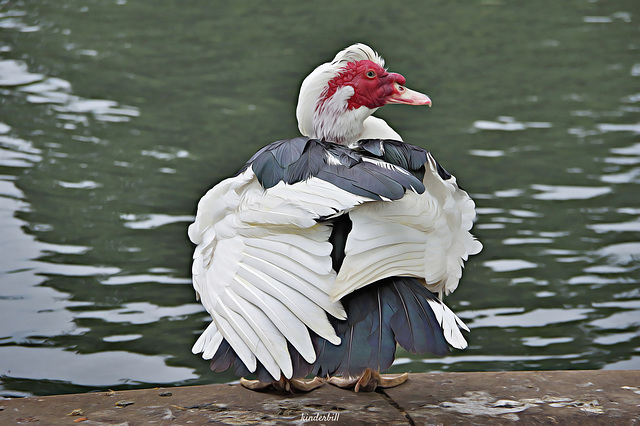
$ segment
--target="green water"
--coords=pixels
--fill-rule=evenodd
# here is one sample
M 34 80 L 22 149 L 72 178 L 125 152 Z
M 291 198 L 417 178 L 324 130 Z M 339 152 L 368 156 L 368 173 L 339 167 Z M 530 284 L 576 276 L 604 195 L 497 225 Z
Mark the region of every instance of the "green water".
M 470 371 L 544 369 L 640 369 L 640 197 L 640 6 L 636 0 L 353 2 L 261 2 L 92 0 L 0 1 L 0 395 L 14 396 L 232 381 L 233 375 L 210 373 L 208 363 L 189 351 L 208 318 L 196 301 L 190 282 L 191 246 L 185 235 L 199 198 L 211 186 L 235 172 L 253 152 L 271 141 L 297 135 L 294 109 L 300 82 L 313 68 L 353 42 L 365 42 L 384 55 L 390 70 L 404 74 L 410 87 L 430 95 L 434 108 L 391 106 L 378 111 L 409 142 L 428 148 L 474 198 L 479 212 L 475 232 L 486 248 L 467 264 L 462 283 L 447 303 L 470 325 L 469 348 L 442 358 L 412 356 L 400 350 L 394 371 Z

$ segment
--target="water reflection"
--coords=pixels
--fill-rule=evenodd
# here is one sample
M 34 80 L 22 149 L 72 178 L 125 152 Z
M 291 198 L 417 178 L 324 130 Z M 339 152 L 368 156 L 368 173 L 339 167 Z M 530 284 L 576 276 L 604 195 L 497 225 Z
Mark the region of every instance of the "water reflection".
M 527 312 L 523 312 L 524 308 L 501 308 L 499 309 L 493 309 L 477 311 L 466 311 L 461 314 L 463 319 L 471 319 L 469 326 L 474 328 L 481 327 L 541 327 L 568 322 L 583 320 L 589 317 L 587 314 L 594 312 L 593 309 L 537 309 Z
M 505 272 L 516 271 L 526 269 L 536 268 L 538 265 L 535 263 L 519 259 L 503 259 L 497 260 L 484 262 L 484 265 L 490 268 L 495 272 Z
M 163 318 L 168 318 L 172 320 L 180 319 L 182 317 L 195 313 L 202 312 L 202 308 L 200 304 L 194 304 L 171 307 L 162 307 L 146 302 L 140 302 L 136 303 L 128 303 L 117 309 L 99 310 L 92 310 L 77 313 L 75 318 L 98 318 L 111 323 L 145 324 L 154 323 Z
M 544 128 L 551 128 L 553 124 L 546 122 L 522 122 L 516 121 L 514 117 L 504 116 L 500 116 L 496 121 L 478 120 L 473 123 L 473 127 L 478 130 L 489 130 L 512 131 L 522 131 L 527 129 Z
M 79 386 L 106 387 L 113 385 L 143 383 L 147 384 L 158 383 L 157 380 L 160 376 L 164 382 L 182 381 L 196 378 L 193 370 L 182 367 L 170 367 L 166 365 L 167 357 L 157 356 L 149 356 L 121 351 L 106 351 L 90 354 L 79 354 L 55 348 L 30 348 L 15 346 L 0 347 L 0 356 L 3 360 L 3 375 L 8 371 L 10 376 L 35 380 L 42 379 L 66 382 L 71 382 Z M 118 376 L 113 377 L 116 371 Z
M 164 306 L 147 302 L 127 302 L 132 291 L 118 292 L 101 291 L 112 285 L 125 286 L 145 282 L 188 285 L 188 279 L 170 276 L 176 271 L 169 268 L 153 268 L 150 275 L 122 275 L 124 263 L 95 258 L 96 241 L 82 236 L 86 229 L 95 228 L 99 222 L 83 221 L 74 210 L 78 204 L 87 213 L 104 210 L 95 196 L 111 185 L 105 175 L 91 171 L 81 151 L 71 151 L 68 140 L 104 146 L 107 142 L 91 134 L 94 123 L 126 123 L 140 115 L 138 108 L 107 99 L 89 99 L 74 94 L 72 84 L 65 79 L 31 71 L 27 60 L 0 59 L 0 89 L 3 103 L 12 105 L 3 118 L 13 123 L 0 123 L 0 225 L 2 232 L 0 267 L 0 310 L 4 313 L 0 325 L 1 391 L 8 395 L 20 395 L 21 383 L 34 383 L 27 393 L 40 392 L 42 381 L 60 381 L 57 392 L 78 390 L 82 387 L 110 387 L 144 383 L 180 382 L 197 378 L 193 368 L 168 365 L 174 357 L 166 354 L 166 345 L 161 344 L 149 354 L 130 345 L 142 339 L 148 347 L 153 332 L 130 333 L 141 326 L 167 320 L 177 323 L 202 310 L 201 305 L 193 303 Z M 19 19 L 27 14 L 16 11 L 0 14 L 0 28 L 29 32 L 38 31 L 40 27 L 26 25 Z M 34 120 L 16 117 L 16 112 L 24 110 L 25 104 L 37 108 Z M 101 324 L 125 324 L 128 332 L 119 334 Z M 55 129 L 81 132 L 73 135 L 56 133 Z M 0 51 L 11 52 L 12 47 L 4 46 Z M 154 299 L 152 291 L 143 298 Z M 164 220 L 159 226 L 174 222 Z
M 84 99 L 71 93 L 71 83 L 60 78 L 46 78 L 42 75 L 29 73 L 25 64 L 12 61 L 2 61 L 0 65 L 0 85 L 11 86 L 22 86 L 18 90 L 28 93 L 26 101 L 35 104 L 51 104 L 51 111 L 55 113 L 55 117 L 61 121 L 65 129 L 71 130 L 76 129 L 77 125 L 89 125 L 89 114 L 98 121 L 113 122 L 127 122 L 133 117 L 140 116 L 137 107 L 119 105 L 116 101 L 97 99 Z
M 545 185 L 533 184 L 532 188 L 542 193 L 533 195 L 534 198 L 542 200 L 564 200 L 587 199 L 597 197 L 611 192 L 613 188 L 607 187 L 587 187 L 579 186 L 549 185 Z
M 555 344 L 568 343 L 573 341 L 574 339 L 570 337 L 566 337 L 544 338 L 536 336 L 534 337 L 529 337 L 523 338 L 522 343 L 527 346 L 536 347 L 544 347 Z
M 183 223 L 181 222 L 189 223 L 193 222 L 195 216 L 189 215 L 172 216 L 163 214 L 146 214 L 142 215 L 126 214 L 121 214 L 121 219 L 125 220 L 124 226 L 133 229 L 152 229 L 173 223 Z

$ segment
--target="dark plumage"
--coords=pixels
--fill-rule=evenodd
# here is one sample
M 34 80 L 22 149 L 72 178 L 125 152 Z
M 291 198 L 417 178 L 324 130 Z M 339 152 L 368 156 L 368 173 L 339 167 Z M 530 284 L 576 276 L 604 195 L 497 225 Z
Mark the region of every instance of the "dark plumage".
M 324 141 L 301 137 L 274 142 L 259 150 L 237 174 L 243 173 L 250 165 L 260 183 L 266 190 L 281 182 L 292 184 L 314 177 L 331 183 L 340 188 L 355 194 L 378 200 L 386 199 L 395 200 L 402 198 L 407 190 L 414 190 L 419 193 L 425 192 L 418 171 L 421 167 L 424 175 L 424 164 L 426 160 L 426 151 L 416 147 L 406 148 L 401 146 L 399 141 L 363 141 L 365 145 L 352 148 Z M 385 161 L 382 165 L 366 161 L 367 158 Z M 389 169 L 388 164 L 398 165 L 401 169 Z M 413 174 L 406 171 L 411 170 Z

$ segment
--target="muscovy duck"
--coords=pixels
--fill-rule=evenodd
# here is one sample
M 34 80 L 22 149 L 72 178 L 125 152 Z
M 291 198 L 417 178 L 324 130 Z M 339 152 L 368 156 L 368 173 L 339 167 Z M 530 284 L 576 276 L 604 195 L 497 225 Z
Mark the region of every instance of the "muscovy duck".
M 189 226 L 189 237 L 196 246 L 193 258 L 193 286 L 212 320 L 192 349 L 211 361 L 211 370 L 222 371 L 232 368 L 239 377 L 255 373 L 257 380 L 240 379 L 243 385 L 254 390 L 271 386 L 287 390 L 310 390 L 324 383 L 326 377 L 337 386 L 366 390 L 397 385 L 405 381 L 408 375 L 380 375 L 393 363 L 397 344 L 411 352 L 445 355 L 451 346 L 462 350 L 468 345 L 461 331 L 469 328 L 441 301 L 443 296 L 455 290 L 462 275 L 463 261 L 483 247 L 470 233 L 475 215 L 475 203 L 428 151 L 407 143 L 384 121 L 371 115 L 385 104 L 432 105 L 428 96 L 406 88 L 404 76 L 386 71 L 383 59 L 367 45 L 355 44 L 339 52 L 332 61 L 317 67 L 302 83 L 296 112 L 301 136 L 274 142 L 259 150 L 236 175 L 215 185 L 199 202 L 195 222 Z

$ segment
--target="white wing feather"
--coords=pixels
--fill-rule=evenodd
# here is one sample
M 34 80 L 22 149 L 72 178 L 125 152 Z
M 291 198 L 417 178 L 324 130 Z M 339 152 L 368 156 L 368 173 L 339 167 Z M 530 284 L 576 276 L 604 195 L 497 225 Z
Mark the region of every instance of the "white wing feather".
M 332 246 L 328 241 L 332 227 L 316 222 L 318 218 L 337 215 L 372 199 L 352 194 L 324 181 L 313 178 L 291 185 L 281 183 L 264 191 L 250 167 L 242 173 L 215 186 L 200 201 L 195 222 L 189 228 L 189 237 L 197 246 L 194 252 L 193 279 L 195 291 L 212 318 L 212 322 L 195 344 L 192 351 L 208 359 L 212 358 L 224 337 L 250 371 L 255 371 L 259 360 L 276 380 L 282 374 L 289 379 L 293 372 L 287 341 L 311 364 L 316 360 L 308 329 L 336 345 L 340 340 L 328 320 L 326 313 L 342 320 L 347 317 L 340 302 L 330 302 L 329 293 L 336 276 L 330 257 Z
M 440 300 L 427 300 L 434 313 L 438 322 L 443 330 L 444 337 L 450 345 L 457 349 L 464 349 L 467 347 L 467 343 L 459 328 L 469 331 L 469 329 L 456 314 Z
M 192 349 L 193 353 L 203 353 L 203 359 L 211 359 L 217 350 L 223 339 L 222 335 L 218 331 L 215 323 L 211 322 L 195 343 Z
M 377 202 L 367 203 L 354 209 L 349 214 L 354 226 L 348 237 L 345 252 L 346 256 L 331 292 L 331 300 L 337 300 L 354 291 L 380 279 L 393 276 L 410 276 L 425 279 L 429 291 L 448 294 L 456 289 L 462 273 L 462 263 L 468 256 L 479 252 L 483 246 L 469 233 L 475 217 L 475 205 L 467 193 L 459 188 L 454 177 L 444 181 L 438 174 L 435 160 L 428 154 L 424 182 L 426 190 L 421 195 L 410 191 L 401 199 L 393 202 Z

